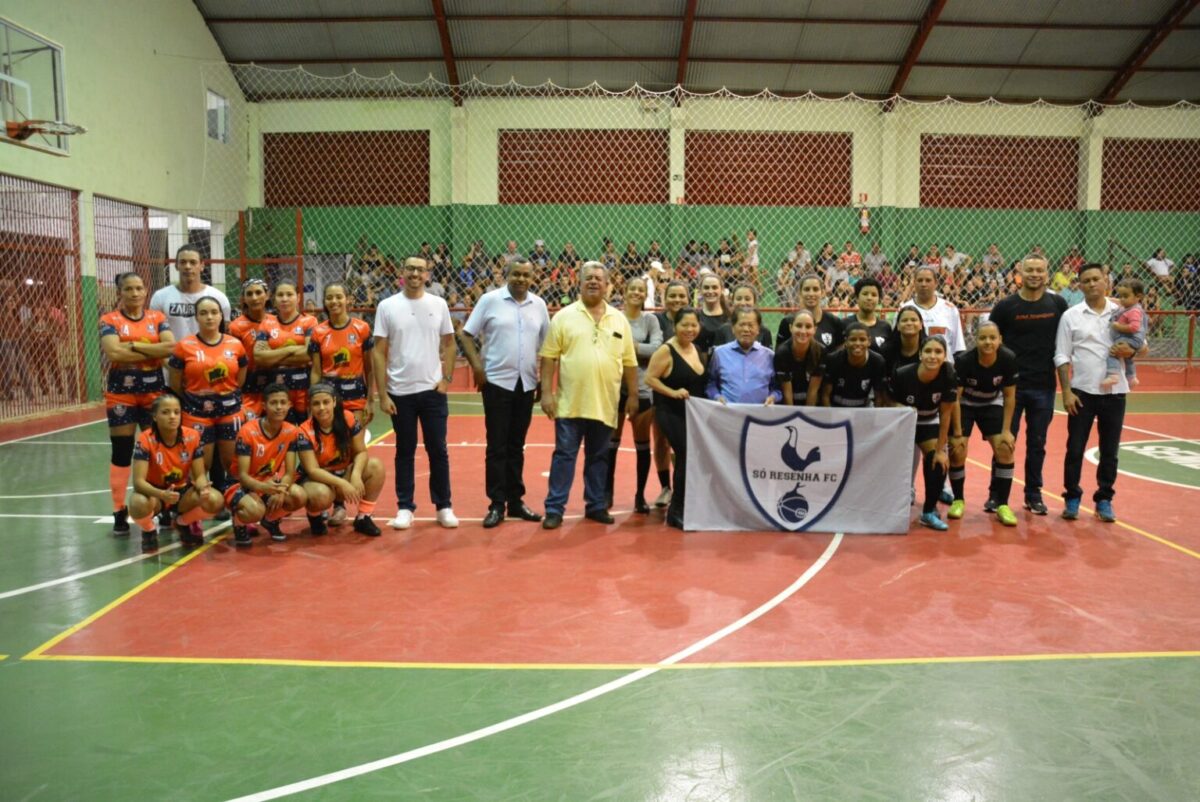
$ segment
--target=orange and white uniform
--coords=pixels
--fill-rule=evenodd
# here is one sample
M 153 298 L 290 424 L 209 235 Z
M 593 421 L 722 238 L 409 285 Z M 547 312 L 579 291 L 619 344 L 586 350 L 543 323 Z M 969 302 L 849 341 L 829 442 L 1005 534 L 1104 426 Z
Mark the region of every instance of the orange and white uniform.
M 290 346 L 307 344 L 313 330 L 318 324 L 317 319 L 311 315 L 300 314 L 287 323 L 273 317 L 269 323 L 264 321 L 259 330 L 258 341 L 266 343 L 271 350 Z M 271 380 L 282 384 L 288 388 L 291 407 L 287 420 L 297 424 L 306 417 L 311 365 L 307 363 L 303 366 L 281 366 L 272 369 Z
M 268 437 L 262 427 L 266 419 L 259 418 L 246 422 L 237 433 L 235 450 L 237 455 L 229 467 L 229 474 L 233 482 L 225 491 L 225 499 L 230 510 L 235 509 L 242 496 L 249 491 L 240 484 L 239 457 L 247 455 L 250 459 L 248 474 L 262 483 L 285 477 L 287 470 L 286 457 L 289 452 L 298 451 L 297 440 L 301 436 L 299 427 L 284 421 L 275 437 Z
M 242 388 L 242 404 L 247 418 L 263 417 L 265 413 L 263 402 L 262 391 L 272 380 L 273 374 L 270 370 L 257 368 L 255 364 L 254 351 L 260 330 L 277 325 L 276 318 L 265 312 L 262 321 L 255 321 L 244 314 L 239 315 L 228 325 L 228 333 L 241 341 L 247 355 L 247 373 L 245 382 Z
M 105 394 L 106 412 L 109 426 L 118 426 L 130 423 L 150 424 L 149 407 L 165 388 L 160 360 L 148 359 L 142 362 L 113 364 L 108 371 Z M 170 330 L 165 315 L 157 310 L 145 310 L 140 318 L 130 318 L 119 309 L 101 315 L 99 325 L 99 337 L 115 335 L 123 342 L 160 343 L 160 333 Z
M 317 422 L 310 418 L 299 426 L 301 436 L 297 441 L 296 451 L 312 450 L 320 468 L 342 477 L 353 462 L 353 454 L 342 453 L 333 434 L 319 431 Z M 352 436 L 357 436 L 363 428 L 357 423 L 352 413 L 344 411 L 344 420 Z
M 327 321 L 319 324 L 313 329 L 309 343 L 309 354 L 320 354 L 322 379 L 333 384 L 339 393 L 344 409 L 354 411 L 366 409 L 368 390 L 365 380 L 365 364 L 374 345 L 370 327 L 365 321 L 357 318 L 350 318 L 345 325 L 339 328 Z
M 239 373 L 247 365 L 248 359 L 242 343 L 235 337 L 226 334 L 213 344 L 206 343 L 196 335 L 189 336 L 178 343 L 168 363 L 171 368 L 182 371 L 182 408 L 184 425 L 196 429 L 205 444 L 220 440 L 234 440 L 243 418 Z
M 174 446 L 168 446 L 159 439 L 156 430 L 152 427 L 140 433 L 134 448 L 133 459 L 148 463 L 146 481 L 154 487 L 182 493 L 189 484 L 194 460 L 202 458 L 203 447 L 199 432 L 182 426 Z

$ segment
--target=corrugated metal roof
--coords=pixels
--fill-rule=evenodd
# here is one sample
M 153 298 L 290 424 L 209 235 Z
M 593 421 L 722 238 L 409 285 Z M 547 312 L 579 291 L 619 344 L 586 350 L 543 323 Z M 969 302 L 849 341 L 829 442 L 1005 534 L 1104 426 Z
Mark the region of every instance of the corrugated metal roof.
M 1043 30 L 1035 32 L 1027 50 L 1017 63 L 1026 64 L 1048 64 L 1114 66 L 1122 64 L 1146 36 L 1145 31 L 1115 31 L 1093 30 L 1082 36 L 1076 31 Z
M 1156 67 L 1176 67 L 1181 66 L 1200 67 L 1200 31 L 1176 31 L 1171 34 L 1146 62 L 1145 66 Z
M 921 51 L 918 62 L 968 62 L 999 64 L 1013 63 L 1020 59 L 1036 32 L 1029 30 L 993 29 L 939 28 L 935 26 Z
M 401 23 L 343 24 L 329 26 L 334 49 L 339 56 L 384 57 L 400 54 L 407 56 L 425 56 L 439 60 L 443 56 L 436 22 Z
M 391 65 L 357 65 L 335 64 L 310 65 L 303 69 L 236 68 L 236 75 L 246 94 L 252 99 L 283 99 L 292 97 L 386 96 L 395 93 L 399 82 L 410 84 L 422 83 L 431 75 L 441 83 L 447 80 L 442 62 Z
M 242 62 L 249 61 L 308 57 L 318 59 L 337 57 L 328 25 L 283 26 L 272 24 L 240 24 L 227 26 L 221 33 L 220 43 L 228 60 Z
M 824 59 L 852 61 L 858 59 L 900 61 L 917 27 L 900 26 L 834 25 L 811 23 L 791 25 L 748 23 L 702 23 L 695 23 L 689 57 L 694 58 L 741 58 Z
M 795 65 L 789 71 L 787 78 L 781 86 L 772 86 L 773 91 L 790 93 L 811 91 L 823 94 L 882 94 L 887 92 L 897 70 L 892 66 Z
M 905 86 L 905 94 L 916 96 L 939 97 L 954 95 L 966 97 L 985 97 L 997 95 L 1009 71 L 988 69 L 970 69 L 924 68 L 917 64 L 911 72 Z
M 995 22 L 1019 20 L 1025 22 L 1044 20 L 1061 0 L 1022 0 L 1018 3 L 1000 2 L 993 0 L 953 0 L 947 3 L 940 16 L 938 21 L 962 21 Z
M 206 17 L 345 17 L 368 16 L 433 16 L 429 0 L 195 0 L 196 5 Z
M 737 92 L 757 92 L 767 89 L 782 91 L 792 67 L 788 65 L 706 64 L 690 64 L 688 68 L 687 84 L 710 90 L 724 87 Z
M 615 57 L 647 55 L 674 58 L 678 50 L 681 33 L 679 23 L 616 22 L 601 24 L 582 20 L 569 21 L 548 20 L 533 22 L 456 22 L 449 25 L 452 47 L 456 58 L 509 55 L 535 56 L 578 55 Z
M 1093 97 L 1099 94 L 1111 79 L 1111 74 L 1106 72 L 1075 72 L 1067 73 L 1056 71 L 1024 70 L 1013 70 L 1007 74 L 998 92 L 1003 95 L 1015 97 L 1032 97 L 1048 99 L 1076 99 L 1084 97 Z
M 674 66 L 669 64 L 647 65 L 624 62 L 576 63 L 547 61 L 543 62 L 487 62 L 464 60 L 457 63 L 460 80 L 466 81 L 473 77 L 490 84 L 507 84 L 511 79 L 524 86 L 535 86 L 550 81 L 560 86 L 572 88 L 583 87 L 595 82 L 609 90 L 620 91 L 636 82 L 650 89 L 665 89 L 674 84 L 675 76 Z
M 1134 75 L 1118 95 L 1118 100 L 1122 101 L 1134 99 L 1144 101 L 1169 101 L 1185 99 L 1200 103 L 1200 73 L 1141 73 Z
M 749 16 L 765 18 L 791 18 L 800 17 L 823 18 L 884 19 L 910 19 L 917 22 L 922 16 L 927 6 L 927 0 L 889 0 L 885 3 L 878 0 L 757 0 L 751 3 L 744 0 L 699 0 L 696 13 L 700 16 Z
M 500 16 L 516 14 L 555 15 L 588 14 L 619 15 L 626 14 L 683 16 L 685 0 L 445 0 L 444 6 L 447 15 L 493 15 Z
M 1059 0 L 1049 15 L 1043 19 L 1034 17 L 1035 20 L 1047 23 L 1070 24 L 1126 24 L 1155 25 L 1167 13 L 1176 0 Z

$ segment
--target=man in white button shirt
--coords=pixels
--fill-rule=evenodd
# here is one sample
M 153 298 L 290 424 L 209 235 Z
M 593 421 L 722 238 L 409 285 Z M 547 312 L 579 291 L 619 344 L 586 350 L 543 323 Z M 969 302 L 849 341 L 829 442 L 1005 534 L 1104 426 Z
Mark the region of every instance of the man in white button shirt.
M 406 529 L 412 526 L 414 509 L 414 469 L 418 421 L 420 426 L 430 467 L 429 490 L 437 512 L 437 521 L 445 528 L 458 527 L 458 520 L 452 511 L 449 465 L 446 441 L 448 414 L 447 392 L 452 378 L 456 354 L 451 317 L 445 300 L 425 292 L 426 263 L 423 259 L 412 257 L 405 261 L 403 272 L 403 291 L 384 300 L 377 307 L 373 335 L 375 343 L 372 356 L 381 409 L 391 417 L 396 437 L 395 478 L 398 512 L 390 524 L 393 529 Z
M 1124 344 L 1113 346 L 1109 325 L 1112 311 L 1121 307 L 1106 296 L 1107 278 L 1100 264 L 1090 263 L 1080 267 L 1079 284 L 1085 300 L 1064 312 L 1058 324 L 1054 360 L 1063 397 L 1063 405 L 1068 415 L 1068 439 L 1064 467 L 1064 519 L 1073 520 L 1078 517 L 1083 492 L 1080 483 L 1084 453 L 1093 424 L 1097 427 L 1099 439 L 1099 460 L 1096 474 L 1098 487 L 1093 496 L 1097 517 L 1106 522 L 1116 521 L 1112 501 L 1118 466 L 1118 450 L 1129 388 L 1124 375 L 1119 373 L 1117 385 L 1107 390 L 1100 386 L 1106 375 L 1106 357 L 1110 354 L 1124 358 L 1136 355 L 1132 348 Z
M 524 448 L 538 389 L 538 353 L 545 339 L 550 323 L 545 301 L 530 290 L 534 277 L 534 267 L 529 261 L 514 261 L 507 265 L 506 286 L 483 294 L 459 332 L 459 340 L 483 397 L 487 441 L 484 484 L 491 504 L 482 526 L 490 529 L 500 524 L 506 515 L 529 521 L 539 521 L 543 518 L 524 503 L 525 486 L 523 480 Z M 482 344 L 482 360 L 474 340 L 477 336 Z

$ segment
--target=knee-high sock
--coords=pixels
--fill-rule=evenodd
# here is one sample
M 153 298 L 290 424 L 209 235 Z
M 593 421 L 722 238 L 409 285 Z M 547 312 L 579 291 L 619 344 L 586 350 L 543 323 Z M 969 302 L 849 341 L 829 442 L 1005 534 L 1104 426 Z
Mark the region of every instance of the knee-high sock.
M 181 525 L 189 525 L 194 522 L 206 520 L 213 517 L 214 513 L 209 513 L 204 510 L 202 506 L 198 505 L 177 518 L 177 523 Z
M 637 480 L 636 498 L 640 499 L 644 499 L 644 495 L 652 460 L 651 449 L 651 445 L 649 441 L 643 441 L 641 442 L 635 442 Z
M 936 511 L 939 496 L 945 481 L 946 471 L 938 464 L 933 461 L 934 454 L 931 452 L 924 455 L 923 464 L 925 484 L 925 499 L 922 512 L 927 513 Z
M 955 500 L 964 500 L 965 470 L 965 465 L 963 466 L 950 466 L 949 479 L 951 486 L 953 496 Z
M 143 518 L 135 519 L 135 522 L 143 532 L 153 531 L 157 529 L 153 516 L 147 516 Z
M 670 470 L 668 469 L 664 469 L 657 471 L 658 478 L 660 485 L 663 489 L 671 489 Z
M 1003 464 L 995 461 L 993 465 L 992 482 L 993 492 L 992 499 L 999 505 L 1007 505 L 1012 487 L 1015 463 Z
M 114 513 L 126 507 L 126 497 L 127 487 L 131 473 L 131 466 L 119 466 L 110 464 L 109 471 L 109 481 Z

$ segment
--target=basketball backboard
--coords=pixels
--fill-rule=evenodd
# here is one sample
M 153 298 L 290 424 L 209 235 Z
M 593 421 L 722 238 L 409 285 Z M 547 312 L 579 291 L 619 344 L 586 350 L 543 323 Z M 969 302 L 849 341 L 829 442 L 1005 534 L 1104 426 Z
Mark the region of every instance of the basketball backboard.
M 66 113 L 63 86 L 62 47 L 25 29 L 7 19 L 0 16 L 0 116 L 5 124 L 39 120 L 64 123 Z M 68 137 L 52 132 L 22 132 L 24 136 L 12 136 L 5 125 L 0 127 L 0 140 L 19 141 L 39 147 L 63 151 L 67 149 Z

